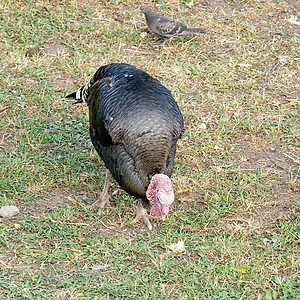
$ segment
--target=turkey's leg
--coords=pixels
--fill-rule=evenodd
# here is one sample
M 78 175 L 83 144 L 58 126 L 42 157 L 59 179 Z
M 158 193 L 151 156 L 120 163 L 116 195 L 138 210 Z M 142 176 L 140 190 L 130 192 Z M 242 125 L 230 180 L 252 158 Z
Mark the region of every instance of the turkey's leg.
M 108 193 L 110 177 L 111 177 L 111 173 L 110 173 L 109 169 L 106 169 L 106 175 L 103 190 L 101 194 L 100 199 L 94 202 L 93 205 L 99 207 L 98 214 L 100 214 L 102 209 L 104 208 L 111 207 L 109 199 L 110 199 L 110 195 Z
M 141 220 L 143 220 L 143 221 L 150 231 L 151 229 L 152 231 L 152 226 L 149 220 L 150 215 L 148 215 L 146 210 L 142 205 L 141 201 L 139 201 L 135 214 L 135 217 L 132 222 L 135 223 Z

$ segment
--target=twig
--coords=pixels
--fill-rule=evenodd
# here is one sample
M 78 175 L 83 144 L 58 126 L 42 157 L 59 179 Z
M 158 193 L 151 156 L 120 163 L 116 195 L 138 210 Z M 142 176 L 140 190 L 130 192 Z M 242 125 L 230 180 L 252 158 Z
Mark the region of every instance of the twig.
M 0 115 L 6 111 L 12 109 L 12 107 L 10 106 L 8 106 L 0 110 Z
M 280 58 L 277 57 L 274 62 L 273 66 L 271 68 L 267 73 L 271 73 L 277 69 L 280 63 Z
M 250 222 L 248 220 L 240 219 L 239 218 L 235 219 L 233 219 L 227 218 L 223 220 L 228 221 L 234 221 L 248 223 L 246 224 L 250 225 Z
M 281 61 L 281 60 L 278 56 L 274 61 L 273 65 L 270 69 L 266 71 L 266 78 L 264 80 L 264 84 L 266 85 L 270 77 L 270 74 L 275 71 L 278 67 Z
M 299 157 L 296 155 L 292 153 L 292 154 L 283 153 L 284 156 L 292 160 L 292 161 L 297 163 L 300 164 L 300 157 Z

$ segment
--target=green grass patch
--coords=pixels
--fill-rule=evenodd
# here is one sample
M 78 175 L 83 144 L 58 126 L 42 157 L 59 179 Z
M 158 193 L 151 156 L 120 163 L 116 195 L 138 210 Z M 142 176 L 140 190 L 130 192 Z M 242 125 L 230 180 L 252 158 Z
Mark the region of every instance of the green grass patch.
M 138 13 L 140 1 L 33 1 L 0 1 L 2 16 L 0 20 L 0 206 L 17 205 L 21 212 L 14 218 L 0 218 L 0 299 L 296 299 L 299 294 L 299 136 L 299 39 L 296 26 L 288 21 L 294 13 L 292 6 L 283 1 L 211 1 L 204 3 L 185 1 L 159 1 L 155 10 L 207 31 L 205 35 L 179 37 L 161 47 L 162 41 L 152 34 L 141 35 L 146 29 L 144 16 Z M 111 208 L 99 215 L 91 204 L 99 198 L 105 175 L 105 167 L 98 157 L 89 139 L 87 107 L 66 102 L 63 97 L 84 84 L 99 66 L 114 62 L 130 63 L 148 72 L 170 89 L 184 116 L 186 132 L 179 142 L 172 180 L 175 188 L 176 200 L 165 223 L 153 220 L 154 230 L 149 233 L 143 224 L 131 224 L 137 202 L 113 182 L 110 191 L 114 193 Z M 176 254 L 169 246 L 184 241 L 185 251 Z M 27 57 L 26 52 L 34 45 L 42 51 Z

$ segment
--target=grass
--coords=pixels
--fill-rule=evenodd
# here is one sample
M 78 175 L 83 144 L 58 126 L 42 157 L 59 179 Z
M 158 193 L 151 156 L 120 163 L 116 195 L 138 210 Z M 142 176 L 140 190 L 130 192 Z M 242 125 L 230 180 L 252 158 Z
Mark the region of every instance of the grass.
M 141 1 L 30 1 L 1 1 L 0 44 L 1 71 L 0 76 L 0 205 L 17 205 L 21 213 L 13 218 L 0 218 L 0 298 L 7 299 L 176 299 L 296 299 L 299 294 L 299 141 L 299 43 L 298 26 L 288 21 L 294 10 L 293 1 L 210 1 L 206 4 L 186 1 L 158 1 L 161 11 L 191 25 L 204 28 L 208 34 L 195 37 L 179 37 L 161 48 L 161 41 L 151 34 L 141 35 L 145 30 L 144 17 L 137 12 Z M 149 72 L 171 90 L 184 115 L 186 131 L 179 143 L 172 180 L 176 193 L 176 201 L 165 224 L 153 220 L 154 230 L 149 233 L 143 224 L 131 225 L 132 215 L 136 205 L 135 200 L 113 183 L 113 208 L 98 216 L 91 204 L 100 196 L 105 174 L 103 165 L 89 141 L 87 107 L 73 106 L 63 100 L 64 96 L 85 83 L 98 67 L 111 62 L 127 62 Z M 179 253 L 170 250 L 169 246 L 183 240 L 187 251 Z M 24 55 L 35 44 L 43 50 L 31 56 Z

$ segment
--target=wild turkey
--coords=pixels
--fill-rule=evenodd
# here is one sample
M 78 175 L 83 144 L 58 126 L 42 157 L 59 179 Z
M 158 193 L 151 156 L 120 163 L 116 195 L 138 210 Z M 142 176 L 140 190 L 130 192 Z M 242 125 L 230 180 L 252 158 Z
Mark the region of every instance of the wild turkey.
M 108 169 L 101 198 L 93 204 L 99 207 L 99 214 L 102 208 L 110 206 L 108 190 L 110 173 L 125 191 L 134 196 L 144 199 L 143 204 L 151 204 L 150 212 L 154 214 L 155 218 L 164 220 L 169 212 L 169 208 L 174 200 L 174 194 L 170 178 L 173 168 L 177 140 L 182 136 L 184 124 L 182 115 L 169 90 L 158 81 L 145 72 L 129 64 L 113 63 L 99 68 L 86 85 L 66 97 L 75 99 L 79 102 L 86 102 L 89 108 L 90 137 L 96 150 Z M 151 231 L 152 226 L 148 218 L 149 217 L 141 202 L 137 207 L 135 222 L 142 219 Z

